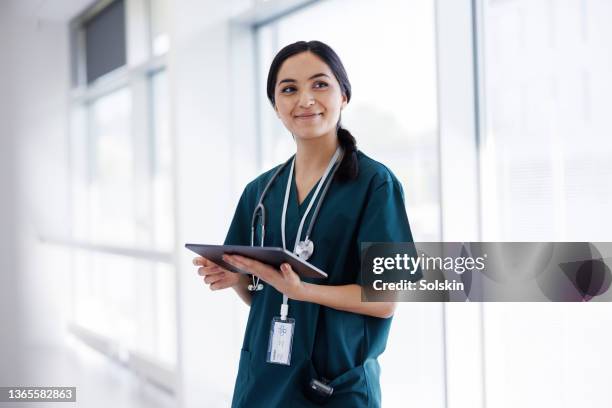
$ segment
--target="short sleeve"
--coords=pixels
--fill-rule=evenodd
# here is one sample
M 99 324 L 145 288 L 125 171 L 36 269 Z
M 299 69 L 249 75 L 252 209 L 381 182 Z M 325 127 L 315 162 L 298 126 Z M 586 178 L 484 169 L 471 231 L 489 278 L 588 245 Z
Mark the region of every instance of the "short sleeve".
M 413 242 L 413 239 L 405 207 L 403 192 L 402 188 L 397 180 L 390 179 L 385 181 L 375 189 L 367 202 L 358 231 L 357 240 L 358 250 L 361 265 L 361 244 L 369 242 Z M 361 274 L 357 273 L 357 283 L 362 285 L 361 278 Z
M 250 245 L 250 219 L 248 185 L 243 192 L 237 206 L 229 229 L 224 242 L 224 245 Z

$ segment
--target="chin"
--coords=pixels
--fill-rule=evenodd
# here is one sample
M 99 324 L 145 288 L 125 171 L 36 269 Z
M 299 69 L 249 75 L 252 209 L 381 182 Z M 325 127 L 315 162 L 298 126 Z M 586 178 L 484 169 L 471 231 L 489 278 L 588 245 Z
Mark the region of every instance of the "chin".
M 321 137 L 326 133 L 320 132 L 297 132 L 293 134 L 299 139 L 304 140 L 311 140 L 316 139 Z
M 329 133 L 329 129 L 325 129 L 317 128 L 308 129 L 300 128 L 301 129 L 296 129 L 291 133 L 297 138 L 304 140 L 316 139 L 321 137 Z

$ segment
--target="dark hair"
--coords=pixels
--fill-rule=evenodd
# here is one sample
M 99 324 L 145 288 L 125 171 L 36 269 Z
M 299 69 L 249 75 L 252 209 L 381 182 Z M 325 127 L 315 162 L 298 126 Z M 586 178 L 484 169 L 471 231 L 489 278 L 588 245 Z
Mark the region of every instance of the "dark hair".
M 284 61 L 293 56 L 305 52 L 310 52 L 314 54 L 328 65 L 340 85 L 341 90 L 349 103 L 351 96 L 351 86 L 345 69 L 340 59 L 331 47 L 319 41 L 299 41 L 285 47 L 278 52 L 271 64 L 268 75 L 267 82 L 267 95 L 273 107 L 275 106 L 275 94 L 274 94 L 278 72 Z M 340 144 L 344 150 L 344 157 L 337 171 L 336 176 L 341 180 L 348 180 L 355 179 L 358 174 L 358 165 L 356 141 L 349 131 L 341 126 L 341 119 L 337 124 L 337 136 Z

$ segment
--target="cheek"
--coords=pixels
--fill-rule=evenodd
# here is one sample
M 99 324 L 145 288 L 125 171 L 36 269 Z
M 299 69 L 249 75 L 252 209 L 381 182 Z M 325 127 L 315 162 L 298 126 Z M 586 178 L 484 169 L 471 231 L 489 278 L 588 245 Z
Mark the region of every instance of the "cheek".
M 322 102 L 326 105 L 327 111 L 335 113 L 340 112 L 342 105 L 342 97 L 340 93 L 338 92 L 330 92 L 332 93 L 327 94 Z
M 291 110 L 290 106 L 286 103 L 281 102 L 276 104 L 277 115 L 282 119 L 280 120 L 286 121 L 291 115 Z

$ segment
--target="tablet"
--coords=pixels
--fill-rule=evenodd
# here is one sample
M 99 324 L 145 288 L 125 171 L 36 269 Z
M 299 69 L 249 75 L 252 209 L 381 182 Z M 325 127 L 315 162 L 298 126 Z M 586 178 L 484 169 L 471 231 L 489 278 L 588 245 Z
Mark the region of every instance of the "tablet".
M 216 245 L 196 244 L 186 243 L 184 247 L 210 260 L 220 266 L 233 272 L 242 273 L 248 273 L 225 262 L 222 258 L 222 254 L 233 254 L 240 255 L 257 260 L 277 268 L 283 263 L 289 263 L 294 271 L 303 277 L 314 278 L 327 278 L 327 274 L 313 265 L 301 259 L 294 254 L 280 247 L 259 247 L 228 245 Z

